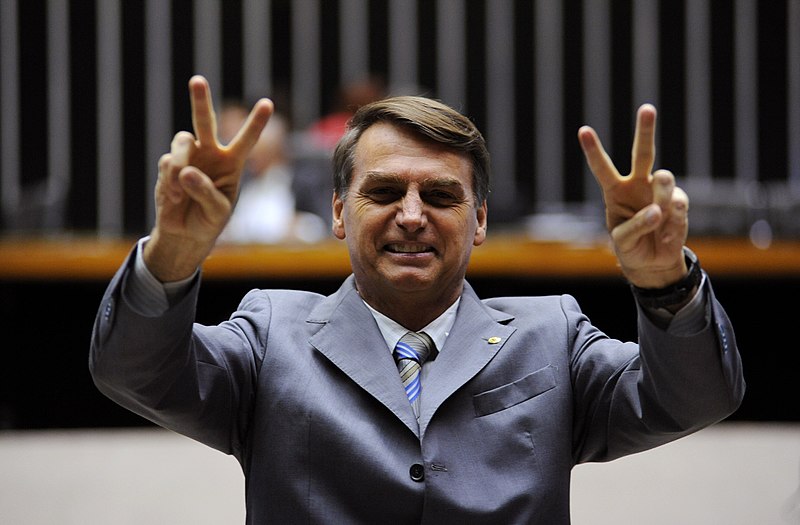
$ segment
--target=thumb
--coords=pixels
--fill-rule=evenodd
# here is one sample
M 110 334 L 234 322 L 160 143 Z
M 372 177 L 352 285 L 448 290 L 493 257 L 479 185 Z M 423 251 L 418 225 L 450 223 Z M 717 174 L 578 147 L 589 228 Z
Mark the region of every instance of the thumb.
M 200 207 L 207 221 L 213 224 L 222 224 L 226 222 L 231 212 L 231 204 L 227 197 L 218 189 L 215 186 L 211 179 L 203 172 L 191 166 L 187 166 L 180 171 L 179 178 L 181 186 L 189 197 Z
M 663 213 L 659 205 L 654 203 L 645 207 L 640 210 L 628 220 L 616 226 L 612 232 L 613 242 L 624 252 L 632 250 L 642 237 L 656 230 L 659 226 L 662 220 Z

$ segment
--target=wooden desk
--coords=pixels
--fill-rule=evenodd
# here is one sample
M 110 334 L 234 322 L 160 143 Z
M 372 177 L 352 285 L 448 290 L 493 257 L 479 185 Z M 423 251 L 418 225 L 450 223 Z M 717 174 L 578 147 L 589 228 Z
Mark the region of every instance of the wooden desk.
M 493 235 L 481 246 L 474 249 L 468 275 L 486 277 L 612 277 L 619 274 L 614 257 L 606 243 L 600 241 L 584 244 L 539 241 L 516 235 Z M 107 239 L 94 237 L 32 238 L 11 238 L 0 239 L 0 279 L 65 280 L 109 279 L 134 244 L 136 239 Z M 204 266 L 204 279 L 299 278 L 322 278 L 343 277 L 350 272 L 348 256 L 344 242 L 332 240 L 312 245 L 222 245 L 217 247 Z M 728 276 L 800 277 L 800 240 L 774 242 L 769 249 L 758 249 L 745 239 L 706 238 L 689 240 L 689 245 L 698 255 L 704 268 L 712 275 Z
M 3 323 L 17 336 L 0 369 L 0 427 L 31 428 L 123 426 L 143 424 L 143 420 L 103 397 L 89 378 L 86 362 L 92 325 L 106 285 L 136 241 L 132 239 L 74 238 L 42 239 L 0 238 L 0 303 Z M 696 239 L 690 243 L 713 278 L 714 289 L 736 326 L 736 337 L 747 373 L 748 393 L 735 418 L 758 421 L 800 421 L 800 406 L 786 400 L 797 399 L 796 374 L 800 361 L 789 329 L 797 318 L 793 310 L 781 305 L 800 288 L 800 241 L 774 244 L 769 250 L 761 250 L 737 239 Z M 608 247 L 603 241 L 586 245 L 537 241 L 495 233 L 484 245 L 474 250 L 470 268 L 470 282 L 480 297 L 570 293 L 596 326 L 612 336 L 627 340 L 637 337 L 634 304 Z M 350 269 L 345 243 L 332 241 L 312 246 L 220 246 L 206 263 L 196 319 L 207 324 L 226 320 L 246 292 L 253 288 L 289 287 L 324 294 L 333 292 Z

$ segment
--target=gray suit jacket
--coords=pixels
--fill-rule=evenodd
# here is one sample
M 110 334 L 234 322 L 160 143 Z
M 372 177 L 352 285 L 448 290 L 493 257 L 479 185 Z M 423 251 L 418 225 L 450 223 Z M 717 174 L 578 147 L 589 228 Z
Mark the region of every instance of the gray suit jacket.
M 495 298 L 481 301 L 466 282 L 453 329 L 435 361 L 430 363 L 422 395 L 419 425 L 407 400 L 394 363 L 374 319 L 357 294 L 352 276 L 331 296 L 284 290 L 255 290 L 248 293 L 229 320 L 213 327 L 193 323 L 199 281 L 188 296 L 158 319 L 140 316 L 127 305 L 120 291 L 131 259 L 112 280 L 100 307 L 94 328 L 89 362 L 96 386 L 110 398 L 148 419 L 237 457 L 246 475 L 247 523 L 414 524 L 569 524 L 570 471 L 578 462 L 605 461 L 663 444 L 725 418 L 739 406 L 744 390 L 740 360 L 730 322 L 708 286 L 710 322 L 703 331 L 688 337 L 673 337 L 639 314 L 640 345 L 610 339 L 590 323 L 571 296 Z

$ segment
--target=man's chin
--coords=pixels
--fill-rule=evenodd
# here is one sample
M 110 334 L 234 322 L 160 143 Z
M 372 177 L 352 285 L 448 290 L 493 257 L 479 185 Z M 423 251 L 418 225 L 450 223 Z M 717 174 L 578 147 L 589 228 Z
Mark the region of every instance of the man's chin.
M 395 271 L 386 276 L 388 282 L 392 283 L 393 287 L 399 291 L 412 292 L 422 292 L 428 290 L 437 285 L 439 280 L 432 273 L 416 270 Z

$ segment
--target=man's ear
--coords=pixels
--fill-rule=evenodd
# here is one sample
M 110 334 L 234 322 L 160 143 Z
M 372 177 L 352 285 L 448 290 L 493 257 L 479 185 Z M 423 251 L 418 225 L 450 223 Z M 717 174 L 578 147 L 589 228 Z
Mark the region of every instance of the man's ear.
M 345 232 L 343 214 L 344 203 L 337 192 L 334 192 L 332 200 L 332 232 L 337 239 L 343 240 L 346 237 Z
M 486 238 L 487 226 L 488 226 L 487 219 L 487 215 L 488 211 L 487 206 L 487 202 L 484 200 L 483 204 L 477 209 L 476 217 L 477 221 L 477 226 L 474 238 L 473 245 L 478 246 L 482 244 Z

